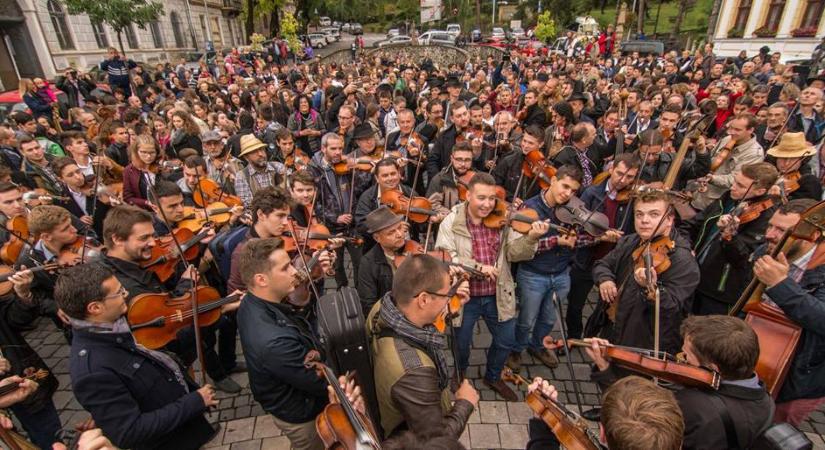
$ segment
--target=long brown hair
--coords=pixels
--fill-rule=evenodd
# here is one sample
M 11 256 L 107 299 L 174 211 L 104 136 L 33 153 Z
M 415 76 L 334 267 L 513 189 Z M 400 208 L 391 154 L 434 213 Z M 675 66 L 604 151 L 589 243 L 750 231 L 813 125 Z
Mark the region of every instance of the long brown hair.
M 200 129 L 196 122 L 193 119 L 190 113 L 183 111 L 179 109 L 175 109 L 172 114 L 173 117 L 177 117 L 181 118 L 184 122 L 184 126 L 183 130 L 186 134 L 191 135 L 200 136 Z
M 139 169 L 143 170 L 156 171 L 158 163 L 162 155 L 160 147 L 157 142 L 152 136 L 144 134 L 136 136 L 132 141 L 129 150 L 130 158 L 132 165 Z M 156 151 L 155 159 L 150 165 L 145 164 L 140 158 L 138 154 L 138 148 L 141 146 L 152 146 Z

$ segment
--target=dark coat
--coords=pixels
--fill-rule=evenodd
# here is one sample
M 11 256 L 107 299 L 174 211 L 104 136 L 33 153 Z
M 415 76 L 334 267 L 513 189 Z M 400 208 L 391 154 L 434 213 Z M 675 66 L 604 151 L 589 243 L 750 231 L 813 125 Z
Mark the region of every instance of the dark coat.
M 812 124 L 805 133 L 805 140 L 816 145 L 823 136 L 822 130 L 825 125 L 825 119 L 821 115 L 817 114 Z M 801 112 L 797 112 L 789 118 L 787 125 L 787 130 L 791 132 L 804 132 L 804 126 Z
M 317 152 L 312 158 L 307 170 L 313 175 L 317 192 L 315 207 L 315 216 L 334 233 L 350 233 L 352 225 L 347 226 L 337 223 L 337 218 L 343 214 L 355 213 L 356 205 L 361 194 L 366 186 L 359 182 L 359 178 L 355 176 L 355 187 L 350 186 L 352 178 L 350 174 L 342 175 L 337 175 L 330 166 L 324 166 L 322 152 Z
M 90 98 L 92 91 L 96 88 L 96 84 L 88 77 L 78 78 L 76 84 L 71 82 L 64 76 L 59 76 L 56 80 L 55 86 L 66 94 L 69 107 L 79 107 L 79 99 L 81 98 L 85 100 Z
M 605 202 L 607 179 L 601 183 L 585 188 L 580 198 L 588 210 L 606 213 Z M 601 254 L 605 251 L 603 246 L 614 247 L 608 243 L 601 243 L 596 246 L 580 246 L 576 248 L 573 260 L 573 267 L 583 272 L 590 273 L 592 266 L 592 259 L 594 254 Z M 619 228 L 627 235 L 634 233 L 635 229 L 633 216 L 632 201 L 618 205 L 615 215 L 612 219 L 608 216 L 612 228 Z M 621 226 L 624 219 L 624 227 Z
M 137 350 L 134 338 L 128 333 L 91 333 L 85 330 L 75 330 L 69 362 L 73 393 L 82 407 L 90 413 L 96 424 L 111 441 L 120 448 L 181 450 L 199 448 L 214 436 L 215 430 L 204 416 L 206 409 L 203 399 L 196 391 L 197 385 L 189 384 L 189 392 L 177 381 L 172 371 L 161 363 Z
M 130 164 L 124 168 L 123 177 L 123 199 L 125 203 L 140 207 L 140 208 L 151 211 L 151 207 L 149 202 L 144 194 L 141 190 L 140 185 L 142 174 L 141 170 Z
M 379 208 L 378 193 L 378 185 L 374 184 L 360 195 L 354 212 L 353 221 L 357 234 L 365 240 L 362 248 L 365 252 L 372 248 L 375 243 L 371 235 L 367 232 L 366 217 L 369 213 Z M 411 188 L 402 184 L 398 187 L 406 197 L 411 195 Z M 415 227 L 411 227 L 410 232 L 412 239 L 417 238 L 417 232 Z
M 679 230 L 692 244 L 701 272 L 701 280 L 697 290 L 703 294 L 720 302 L 734 304 L 751 279 L 752 264 L 749 257 L 758 246 L 764 242 L 765 231 L 775 208 L 772 207 L 762 212 L 758 218 L 741 225 L 731 241 L 721 240 L 716 223 L 719 217 L 735 208 L 736 202 L 730 198 L 729 190 L 719 199 L 714 201 L 694 217 L 680 224 Z M 762 199 L 755 197 L 754 202 Z
M 184 149 L 189 148 L 196 150 L 199 156 L 203 154 L 200 136 L 193 134 L 180 133 L 182 134 L 174 135 L 165 149 L 167 158 L 174 159 L 180 159 L 179 152 Z
M 456 141 L 457 131 L 454 124 L 450 124 L 449 126 L 436 136 L 429 154 L 426 165 L 427 172 L 430 179 L 433 177 L 449 163 L 451 154 Z
M 547 125 L 547 115 L 545 110 L 538 104 L 534 104 L 527 108 L 526 117 L 523 122 L 523 127 L 526 128 L 532 125 L 536 125 L 544 129 Z
M 105 155 L 111 159 L 120 166 L 124 167 L 130 164 L 130 157 L 129 153 L 128 146 L 124 144 L 113 143 L 109 145 L 105 151 Z
M 503 186 L 507 194 L 507 200 L 511 201 L 514 195 L 523 199 L 532 197 L 536 195 L 540 192 L 540 188 L 537 182 L 534 183 L 531 178 L 524 177 L 519 188 L 519 193 L 515 192 L 521 177 L 524 158 L 522 151 L 513 151 L 501 158 L 500 158 L 492 173 L 497 185 Z
M 812 399 L 825 396 L 825 264 L 812 269 L 806 270 L 799 284 L 787 278 L 772 288 L 768 288 L 765 292 L 783 311 L 788 317 L 802 327 L 802 335 L 785 382 L 776 401 L 783 402 L 804 398 Z
M 738 448 L 752 448 L 755 441 L 770 422 L 773 415 L 773 401 L 763 387 L 753 388 L 726 383 L 723 380 L 717 392 L 694 388 L 681 389 L 674 394 L 683 413 L 685 425 L 683 450 L 711 450 L 728 448 L 726 430 L 718 408 L 712 397 L 719 397 L 724 404 L 736 430 Z
M 649 349 L 653 349 L 653 302 L 649 301 L 643 288 L 637 284 L 633 276 L 634 265 L 631 254 L 642 241 L 636 233 L 621 238 L 614 249 L 603 258 L 597 261 L 593 268 L 593 278 L 597 286 L 606 281 L 614 281 L 621 292 L 611 342 L 615 344 Z M 699 269 L 691 252 L 687 241 L 674 230 L 670 233 L 675 242 L 675 247 L 669 255 L 671 265 L 669 269 L 658 275 L 658 287 L 660 295 L 660 349 L 672 353 L 678 352 L 681 347 L 680 325 L 691 309 L 693 291 L 699 281 Z
M 683 189 L 688 180 L 695 179 L 706 175 L 710 172 L 711 157 L 709 151 L 703 154 L 693 153 L 692 158 L 688 159 L 687 157 L 680 168 L 673 186 L 674 191 Z M 674 160 L 676 153 L 671 153 L 661 152 L 656 162 L 651 164 L 645 164 L 640 179 L 645 182 L 648 183 L 664 180 Z
M 237 313 L 238 328 L 248 369 L 250 387 L 255 399 L 265 410 L 281 420 L 296 424 L 314 420 L 328 402 L 327 383 L 312 370 L 304 367 L 304 359 L 310 350 L 321 350 L 320 345 L 309 324 L 300 317 L 292 313 L 288 306 L 267 302 L 251 294 L 246 294 Z
M 21 98 L 31 111 L 34 118 L 44 117 L 51 118 L 52 112 L 51 104 L 47 102 L 36 93 L 26 92 Z
M 388 292 L 392 291 L 393 274 L 393 269 L 384 253 L 383 248 L 379 245 L 375 245 L 364 256 L 361 260 L 357 277 L 357 281 L 356 285 L 363 309 L 368 313 L 372 306 Z
M 98 196 L 86 197 L 86 210 L 93 214 L 93 223 L 92 228 L 97 238 L 102 237 L 103 222 L 111 206 L 100 201 Z M 74 217 L 79 218 L 87 215 L 74 199 L 66 187 L 63 194 L 68 199 L 55 202 L 55 204 L 68 210 Z M 81 233 L 84 231 L 77 230 Z

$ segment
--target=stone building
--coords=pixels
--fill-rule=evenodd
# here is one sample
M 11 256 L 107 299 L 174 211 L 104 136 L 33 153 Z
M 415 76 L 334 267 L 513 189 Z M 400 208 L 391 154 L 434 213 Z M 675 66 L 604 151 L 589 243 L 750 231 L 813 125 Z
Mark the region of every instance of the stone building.
M 758 53 L 760 48 L 766 45 L 774 52 L 782 52 L 782 61 L 810 58 L 812 52 L 825 34 L 825 21 L 823 15 L 825 0 L 723 0 L 714 36 L 715 54 L 722 56 L 735 56 L 744 49 L 751 56 Z
M 51 79 L 70 66 L 86 71 L 104 59 L 108 46 L 119 47 L 116 33 L 107 25 L 92 23 L 86 15 L 68 15 L 66 6 L 59 0 L 0 0 L 0 89 L 15 89 L 18 77 L 44 76 Z M 163 0 L 164 14 L 155 22 L 143 29 L 133 26 L 122 34 L 123 46 L 128 57 L 134 60 L 151 64 L 168 60 L 172 61 L 188 52 L 204 48 L 207 34 L 217 49 L 246 44 L 240 13 L 242 6 L 241 0 Z

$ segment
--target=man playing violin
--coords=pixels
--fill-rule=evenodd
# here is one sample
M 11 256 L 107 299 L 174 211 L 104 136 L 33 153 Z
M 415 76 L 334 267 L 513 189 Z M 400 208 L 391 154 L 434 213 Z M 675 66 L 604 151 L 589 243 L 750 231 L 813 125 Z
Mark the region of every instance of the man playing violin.
M 555 351 L 545 349 L 542 344 L 544 337 L 550 334 L 557 319 L 553 296 L 564 302 L 570 290 L 570 277 L 569 270 L 577 238 L 576 234 L 563 234 L 554 229 L 539 238 L 537 251 L 532 259 L 519 263 L 515 280 L 519 291 L 519 313 L 516 326 L 516 343 L 506 363 L 517 373 L 520 369 L 522 352 L 526 349 L 529 354 L 550 368 L 555 368 L 559 362 Z M 575 166 L 562 166 L 551 180 L 550 186 L 538 195 L 525 201 L 524 206 L 537 212 L 539 221 L 560 224 L 555 215 L 556 208 L 565 205 L 580 187 L 582 174 Z
M 792 320 L 802 328 L 802 334 L 785 381 L 778 394 L 774 423 L 787 422 L 797 427 L 825 402 L 825 364 L 821 363 L 823 355 L 821 349 L 825 341 L 825 316 L 822 306 L 825 301 L 825 265 L 821 264 L 822 231 L 814 231 L 813 241 L 796 240 L 786 252 L 781 252 L 775 257 L 770 256 L 781 243 L 783 235 L 797 224 L 805 211 L 817 204 L 811 199 L 796 199 L 778 207 L 770 219 L 765 235 L 765 248 L 759 248 L 754 254 L 753 275 L 765 285 L 765 297 L 776 305 Z
M 163 284 L 155 273 L 140 266 L 152 259 L 152 251 L 156 244 L 153 218 L 150 213 L 127 206 L 113 207 L 104 222 L 103 238 L 106 250 L 97 263 L 105 267 L 113 273 L 128 292 L 126 296 L 127 303 L 139 294 L 160 293 L 168 292 L 174 297 L 188 295 L 197 276 L 197 271 L 194 266 L 188 266 L 184 271 L 182 263 L 177 265 L 177 273 Z M 223 366 L 215 351 L 215 326 L 202 328 L 204 343 L 203 347 L 206 372 L 218 388 L 225 392 L 239 392 L 240 388 L 228 375 L 231 368 Z M 181 330 L 173 341 L 163 348 L 178 355 L 186 366 L 191 365 L 197 357 L 194 341 L 195 336 L 194 328 L 190 326 Z M 223 307 L 224 312 L 229 312 L 238 307 L 238 302 Z
M 634 224 L 636 233 L 623 236 L 606 256 L 595 263 L 593 270 L 593 278 L 599 289 L 604 308 L 615 310 L 615 319 L 611 332 L 611 342 L 621 345 L 650 349 L 654 347 L 654 330 L 657 325 L 654 320 L 654 302 L 649 298 L 658 294 L 660 302 L 660 350 L 674 352 L 679 349 L 681 339 L 678 334 L 678 327 L 689 311 L 693 292 L 699 281 L 699 269 L 689 247 L 689 243 L 673 229 L 675 215 L 667 195 L 660 191 L 642 191 L 634 201 Z M 653 267 L 645 268 L 644 257 L 646 243 L 650 243 L 651 260 L 657 254 L 661 266 L 670 266 L 660 273 Z M 640 254 L 635 259 L 633 254 L 637 249 Z
M 395 261 L 399 251 L 403 249 L 407 241 L 409 224 L 405 222 L 403 217 L 394 213 L 387 207 L 382 205 L 367 215 L 365 221 L 367 228 L 367 232 L 371 234 L 376 243 L 365 255 L 359 268 L 356 285 L 363 308 L 366 316 L 374 304 L 392 289 L 393 275 L 397 269 Z
M 8 222 L 11 218 L 19 216 L 28 217 L 28 211 L 23 200 L 23 194 L 19 185 L 11 182 L 0 182 L 0 224 L 3 224 L 0 228 L 0 243 L 4 244 L 9 241 L 12 235 L 6 228 Z M 13 260 L 8 263 L 13 263 Z
M 208 177 L 213 180 L 226 192 L 233 195 L 235 194 L 235 185 L 234 181 L 237 173 L 241 172 L 243 168 L 242 162 L 231 154 L 228 146 L 224 144 L 223 137 L 220 133 L 211 130 L 203 134 L 202 138 L 202 142 Z
M 591 184 L 593 179 L 601 169 L 603 159 L 611 155 L 597 153 L 606 149 L 593 145 L 596 135 L 595 127 L 591 124 L 586 122 L 582 122 L 575 125 L 572 129 L 570 136 L 570 144 L 563 147 L 553 159 L 553 165 L 558 168 L 567 165 L 573 166 L 579 168 L 583 175 L 582 180 L 582 186 L 587 187 Z
M 450 301 L 455 295 L 463 304 L 469 297 L 469 289 L 466 280 L 453 283 L 449 271 L 440 261 L 430 255 L 411 255 L 401 264 L 392 283 L 392 290 L 374 305 L 367 320 L 367 325 L 374 365 L 376 393 L 385 437 L 390 438 L 404 430 L 410 430 L 420 435 L 437 433 L 456 439 L 460 437 L 473 410 L 478 405 L 479 394 L 468 380 L 461 380 L 452 406 L 449 399 L 450 370 L 447 360 L 447 336 L 438 332 L 433 323 L 447 312 Z
M 644 161 L 640 178 L 641 182 L 647 184 L 653 183 L 653 188 L 660 188 L 670 169 L 674 163 L 675 153 L 665 152 L 665 140 L 659 129 L 649 129 L 640 134 L 638 140 L 639 145 L 637 153 Z M 692 159 L 685 159 L 679 168 L 672 189 L 677 190 L 682 190 L 688 181 L 708 175 L 711 162 L 709 153 L 705 147 L 704 138 L 700 136 L 695 143 L 690 144 L 694 155 Z
M 249 373 L 250 386 L 255 400 L 272 416 L 275 423 L 289 439 L 293 449 L 320 450 L 324 448 L 315 427 L 315 418 L 327 405 L 327 384 L 310 368 L 304 367 L 307 362 L 315 360 L 322 348 L 313 325 L 284 302 L 295 287 L 298 272 L 284 248 L 281 238 L 255 238 L 246 243 L 238 256 L 238 269 L 247 289 L 237 316 L 241 342 Z M 329 260 L 323 263 L 329 269 Z
M 368 165 L 373 164 L 382 158 L 385 153 L 379 152 L 376 143 L 376 137 L 375 132 L 370 124 L 365 122 L 355 126 L 352 136 L 355 147 L 353 151 L 344 155 L 344 159 L 350 165 L 354 165 L 358 162 L 366 162 Z M 370 171 L 356 170 L 355 172 L 356 184 L 364 186 L 372 186 L 373 180 Z
M 191 155 L 184 160 L 183 167 L 183 177 L 176 182 L 183 196 L 183 205 L 186 207 L 194 207 L 196 213 L 202 213 L 205 206 L 212 206 L 210 205 L 204 205 L 198 206 L 195 202 L 193 196 L 197 193 L 202 198 L 206 198 L 207 196 L 202 187 L 199 187 L 200 180 L 208 179 L 206 162 L 203 157 L 196 155 Z M 240 205 L 236 205 L 230 209 L 230 218 L 228 222 L 228 226 L 234 226 L 243 215 L 244 208 Z
M 683 441 L 683 432 L 685 428 L 683 417 L 673 393 L 656 385 L 652 381 L 636 376 L 628 376 L 616 382 L 604 391 L 599 426 L 599 443 L 609 449 L 638 449 L 681 450 Z M 560 445 L 559 439 L 548 425 L 539 417 L 530 418 L 528 427 L 530 439 L 525 450 L 558 450 Z M 537 376 L 528 388 L 528 392 L 539 392 L 546 398 L 558 401 L 558 390 L 546 381 Z M 564 427 L 558 431 L 564 433 Z
M 156 236 L 160 237 L 172 234 L 177 228 L 179 223 L 187 219 L 193 219 L 196 217 L 187 217 L 184 205 L 184 198 L 183 193 L 178 185 L 169 181 L 159 180 L 155 185 L 154 189 L 150 194 L 150 206 L 154 212 L 154 224 L 156 232 Z M 207 245 L 214 238 L 215 234 L 214 229 L 210 229 L 200 242 Z M 195 210 L 194 213 L 197 217 L 202 211 Z
M 675 391 L 675 396 L 684 417 L 684 448 L 693 449 L 752 448 L 754 443 L 770 424 L 773 413 L 773 401 L 760 381 L 755 369 L 759 354 L 759 343 L 755 332 L 742 319 L 721 315 L 687 317 L 679 329 L 683 338 L 682 348 L 688 365 L 712 371 L 720 376 L 719 390 L 700 387 L 685 387 Z M 586 351 L 598 370 L 591 375 L 592 380 L 605 384 L 612 384 L 619 373 L 628 373 L 623 369 L 615 373 L 611 369 L 611 363 L 603 354 L 610 344 L 607 340 L 594 338 Z M 730 430 L 726 422 L 731 424 Z
M 816 153 L 816 148 L 804 141 L 804 135 L 800 133 L 784 133 L 776 145 L 768 150 L 766 160 L 773 163 L 777 168 L 780 174 L 780 178 L 775 186 L 770 189 L 769 194 L 787 199 L 808 198 L 818 200 L 822 198 L 822 185 L 818 177 L 809 170 L 809 162 Z
M 430 179 L 434 177 L 445 165 L 449 159 L 450 152 L 455 144 L 457 137 L 463 133 L 469 126 L 470 122 L 470 116 L 469 111 L 466 105 L 463 101 L 459 100 L 450 105 L 450 124 L 437 135 L 433 143 L 433 147 L 428 156 L 426 167 Z
M 52 162 L 52 168 L 66 188 L 63 193 L 67 200 L 61 200 L 55 203 L 66 209 L 86 227 L 92 227 L 96 236 L 102 235 L 103 221 L 110 208 L 112 197 L 104 193 L 98 194 L 94 191 L 94 183 L 87 182 L 83 172 L 72 158 L 66 157 L 61 157 Z
M 84 134 L 77 131 L 70 131 L 63 134 L 61 143 L 64 148 L 75 161 L 84 175 L 90 176 L 95 175 L 98 165 L 102 168 L 105 173 L 104 178 L 119 179 L 122 175 L 123 168 L 109 158 L 101 155 L 92 157 L 90 153 L 89 145 Z
M 415 113 L 410 109 L 401 109 L 397 114 L 398 129 L 388 134 L 385 143 L 385 148 L 386 152 L 400 151 L 402 155 L 407 158 L 412 162 L 416 162 L 421 157 L 424 161 L 426 158 L 429 141 L 418 133 L 414 132 L 415 122 Z M 423 176 L 426 170 L 423 162 L 421 168 L 418 172 L 419 178 L 416 184 L 416 191 L 423 194 L 425 186 Z M 411 184 L 416 171 L 416 164 L 407 164 L 405 178 Z
M 700 315 L 717 314 L 726 314 L 731 305 L 735 303 L 751 278 L 751 267 L 748 257 L 764 240 L 766 227 L 774 209 L 774 201 L 765 194 L 776 181 L 779 175 L 775 167 L 765 161 L 744 166 L 734 176 L 734 181 L 729 191 L 691 219 L 680 223 L 679 230 L 694 243 L 692 247 L 700 267 L 701 277 L 694 299 L 693 312 Z
M 630 187 L 636 179 L 641 163 L 634 153 L 623 153 L 616 157 L 608 170 L 609 177 L 601 183 L 592 185 L 584 190 L 580 197 L 585 207 L 590 211 L 606 214 L 610 229 L 596 239 L 596 246 L 577 246 L 570 271 L 570 291 L 567 297 L 568 305 L 565 318 L 569 337 L 577 338 L 582 336 L 582 316 L 584 305 L 593 286 L 592 270 L 593 262 L 606 255 L 623 235 L 632 233 L 634 224 L 632 217 L 633 209 L 628 193 Z
M 217 432 L 205 417 L 208 408 L 218 405 L 214 389 L 209 385 L 199 387 L 186 377 L 186 372 L 173 358 L 162 352 L 148 349 L 138 344 L 132 335 L 126 319 L 128 293 L 120 281 L 108 268 L 95 264 L 86 264 L 70 268 L 62 273 L 55 286 L 55 296 L 61 309 L 71 322 L 74 332 L 69 364 L 73 391 L 78 401 L 91 415 L 97 427 L 119 448 L 148 449 L 168 449 L 197 448 L 208 442 Z M 134 226 L 144 226 L 147 238 L 151 240 L 151 222 L 147 220 Z M 142 211 L 134 210 L 148 218 L 148 214 Z
M 460 327 L 456 330 L 459 358 L 457 365 L 461 372 L 468 367 L 470 348 L 476 322 L 483 317 L 492 336 L 492 342 L 487 353 L 487 365 L 483 382 L 509 401 L 517 401 L 517 396 L 501 379 L 500 375 L 509 354 L 515 343 L 516 305 L 514 281 L 511 274 L 510 263 L 531 260 L 537 251 L 539 238 L 545 235 L 550 227 L 545 221 L 534 221 L 528 234 L 515 233 L 508 229 L 501 230 L 490 228 L 484 224 L 484 219 L 492 213 L 498 201 L 495 181 L 490 174 L 478 173 L 469 181 L 467 201 L 455 207 L 441 224 L 435 247 L 448 251 L 453 260 L 484 273 L 485 278 L 470 280 L 470 300 L 463 309 Z
M 527 154 L 534 151 L 541 151 L 541 147 L 544 133 L 538 126 L 529 126 L 524 131 L 521 137 L 520 151 L 513 151 L 501 157 L 492 172 L 496 183 L 497 184 L 504 187 L 507 193 L 508 200 L 515 198 L 525 199 L 537 195 L 541 189 L 535 180 L 522 175 L 523 171 L 522 167 Z M 515 192 L 518 187 L 519 192 Z
M 461 201 L 459 197 L 458 184 L 461 178 L 471 170 L 473 161 L 473 150 L 469 143 L 463 141 L 453 147 L 450 159 L 450 165 L 446 167 L 430 180 L 427 190 L 427 196 L 430 197 L 436 194 L 440 194 L 442 199 L 441 202 L 444 207 L 450 209 Z
M 315 184 L 315 180 L 310 172 L 306 170 L 301 170 L 295 172 L 288 177 L 289 191 L 291 198 L 294 203 L 290 212 L 290 217 L 298 227 L 307 227 L 312 223 L 320 223 L 316 211 L 312 209 L 315 205 L 317 190 Z

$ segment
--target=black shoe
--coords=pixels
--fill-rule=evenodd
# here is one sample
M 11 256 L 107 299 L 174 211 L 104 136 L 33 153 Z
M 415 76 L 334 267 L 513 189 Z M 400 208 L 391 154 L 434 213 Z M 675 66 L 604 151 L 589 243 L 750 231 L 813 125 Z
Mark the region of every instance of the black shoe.
M 230 374 L 241 373 L 247 372 L 247 366 L 245 361 L 243 360 L 238 360 L 232 368 L 228 370 L 229 375 Z
M 236 382 L 229 377 L 227 377 L 219 381 L 214 381 L 214 386 L 216 389 L 225 393 L 233 394 L 240 393 L 242 389 Z
M 601 408 L 599 407 L 594 407 L 594 408 L 586 410 L 581 413 L 581 417 L 587 420 L 594 422 L 600 422 Z
M 511 369 L 515 373 L 520 373 L 521 369 L 521 352 L 511 352 L 508 356 L 505 365 Z

